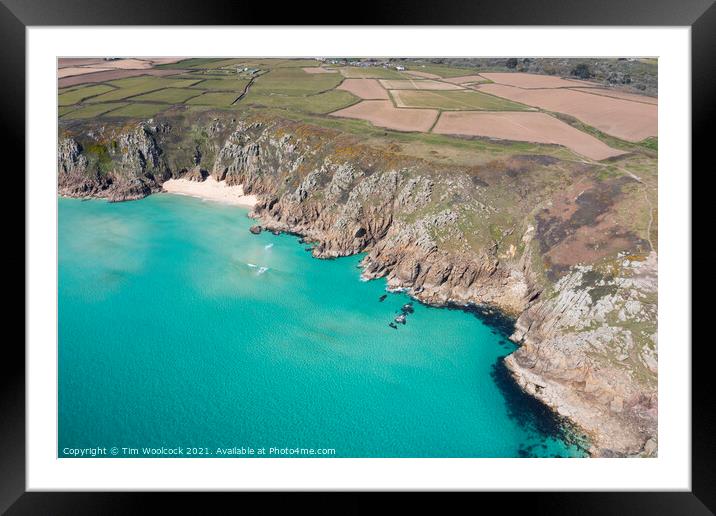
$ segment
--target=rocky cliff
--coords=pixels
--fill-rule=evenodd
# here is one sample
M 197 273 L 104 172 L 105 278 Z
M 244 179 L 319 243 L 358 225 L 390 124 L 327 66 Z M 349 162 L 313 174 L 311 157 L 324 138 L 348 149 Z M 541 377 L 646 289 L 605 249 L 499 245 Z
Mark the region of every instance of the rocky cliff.
M 519 385 L 590 435 L 593 455 L 652 455 L 656 453 L 656 251 L 652 246 L 656 233 L 644 179 L 587 163 L 559 159 L 549 155 L 505 153 L 470 165 L 449 165 L 412 157 L 395 144 L 380 145 L 337 131 L 279 119 L 236 119 L 227 114 L 194 121 L 191 129 L 182 129 L 183 120 L 121 127 L 76 126 L 62 130 L 58 156 L 58 184 L 61 195 L 122 200 L 138 198 L 160 190 L 163 181 L 173 176 L 202 180 L 206 171 L 230 184 L 242 184 L 245 191 L 260 198 L 251 215 L 269 229 L 301 234 L 319 259 L 366 252 L 362 265 L 365 278 L 387 277 L 388 287 L 407 290 L 414 297 L 430 304 L 475 304 L 495 307 L 517 318 L 513 339 L 522 347 L 505 361 Z M 648 211 L 649 227 L 639 227 L 632 210 Z

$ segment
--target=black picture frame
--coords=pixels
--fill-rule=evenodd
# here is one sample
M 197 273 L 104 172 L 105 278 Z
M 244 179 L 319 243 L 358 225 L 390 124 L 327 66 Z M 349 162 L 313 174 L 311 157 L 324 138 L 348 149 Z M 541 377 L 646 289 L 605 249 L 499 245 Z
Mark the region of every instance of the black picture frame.
M 692 169 L 701 163 L 714 169 L 708 154 L 716 100 L 716 7 L 713 0 L 632 0 L 568 1 L 552 0 L 456 1 L 435 3 L 403 0 L 389 4 L 365 5 L 349 14 L 337 15 L 339 7 L 334 4 L 272 3 L 243 4 L 216 0 L 162 2 L 143 0 L 0 0 L 0 61 L 5 79 L 0 83 L 0 111 L 6 132 L 2 147 L 13 150 L 6 172 L 12 171 L 17 182 L 25 168 L 25 104 L 25 31 L 27 26 L 68 25 L 258 25 L 305 24 L 432 25 L 522 25 L 691 26 L 692 55 Z M 151 501 L 159 501 L 166 512 L 177 506 L 186 510 L 196 507 L 207 513 L 207 503 L 225 503 L 232 494 L 224 493 L 212 498 L 174 493 L 51 493 L 25 492 L 25 354 L 20 338 L 5 336 L 0 363 L 0 511 L 10 514 L 124 514 L 139 512 Z M 691 492 L 480 493 L 481 501 L 506 502 L 512 508 L 529 510 L 531 514 L 679 514 L 713 514 L 716 509 L 716 467 L 714 438 L 714 405 L 710 388 L 712 372 L 708 357 L 711 341 L 692 346 L 692 488 Z M 309 502 L 314 510 L 337 508 L 331 496 L 315 500 L 315 495 L 291 495 L 291 502 Z M 356 512 L 366 502 L 354 496 L 341 503 L 341 512 Z M 25 254 L 13 256 L 13 270 L 25 269 Z M 17 222 L 19 209 L 9 219 L 17 232 L 24 231 Z M 251 495 L 259 503 L 265 495 Z M 691 261 L 698 271 L 699 261 Z

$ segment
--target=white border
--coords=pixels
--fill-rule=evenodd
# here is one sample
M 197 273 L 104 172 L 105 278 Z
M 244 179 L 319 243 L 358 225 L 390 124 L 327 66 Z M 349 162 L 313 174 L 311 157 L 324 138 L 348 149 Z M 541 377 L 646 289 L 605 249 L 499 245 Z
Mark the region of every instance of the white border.
M 690 142 L 690 28 L 663 28 L 301 28 L 78 28 L 28 27 L 27 32 L 27 264 L 27 490 L 199 489 L 432 489 L 690 490 Z M 660 299 L 659 340 L 659 457 L 655 459 L 162 459 L 56 459 L 56 450 L 56 165 L 56 56 L 99 56 L 390 56 L 659 56 L 659 80 Z

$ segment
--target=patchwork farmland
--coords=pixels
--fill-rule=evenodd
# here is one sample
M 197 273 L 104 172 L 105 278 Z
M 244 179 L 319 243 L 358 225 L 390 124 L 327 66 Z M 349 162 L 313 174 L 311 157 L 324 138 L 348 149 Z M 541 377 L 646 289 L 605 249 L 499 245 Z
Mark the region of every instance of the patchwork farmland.
M 238 113 L 266 110 L 297 119 L 308 117 L 316 123 L 367 134 L 380 129 L 414 135 L 419 139 L 453 138 L 457 147 L 460 141 L 517 142 L 563 147 L 583 159 L 599 161 L 635 150 L 653 150 L 657 134 L 657 99 L 579 79 L 517 72 L 494 72 L 467 67 L 427 64 L 413 65 L 409 60 L 398 66 L 305 59 L 196 58 L 135 58 L 113 59 L 58 59 L 58 115 L 65 123 L 90 118 L 146 119 L 168 112 L 218 110 L 230 110 Z

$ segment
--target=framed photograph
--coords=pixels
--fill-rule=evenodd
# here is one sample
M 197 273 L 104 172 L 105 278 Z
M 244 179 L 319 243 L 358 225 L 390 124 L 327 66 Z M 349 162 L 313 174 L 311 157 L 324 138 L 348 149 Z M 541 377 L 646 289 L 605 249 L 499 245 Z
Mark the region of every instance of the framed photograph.
M 2 114 L 16 170 L 25 170 L 25 342 L 8 344 L 2 395 L 4 421 L 0 508 L 10 514 L 135 512 L 141 492 L 222 491 L 420 491 L 523 492 L 517 502 L 549 514 L 588 513 L 711 514 L 716 506 L 712 437 L 713 402 L 705 398 L 708 357 L 691 339 L 691 168 L 705 153 L 713 101 L 716 10 L 711 1 L 572 4 L 511 2 L 494 7 L 455 1 L 437 13 L 427 7 L 359 12 L 349 25 L 318 24 L 293 6 L 277 15 L 275 6 L 253 6 L 249 15 L 233 4 L 179 2 L 169 14 L 163 5 L 140 2 L 3 1 L 0 9 L 5 77 Z

